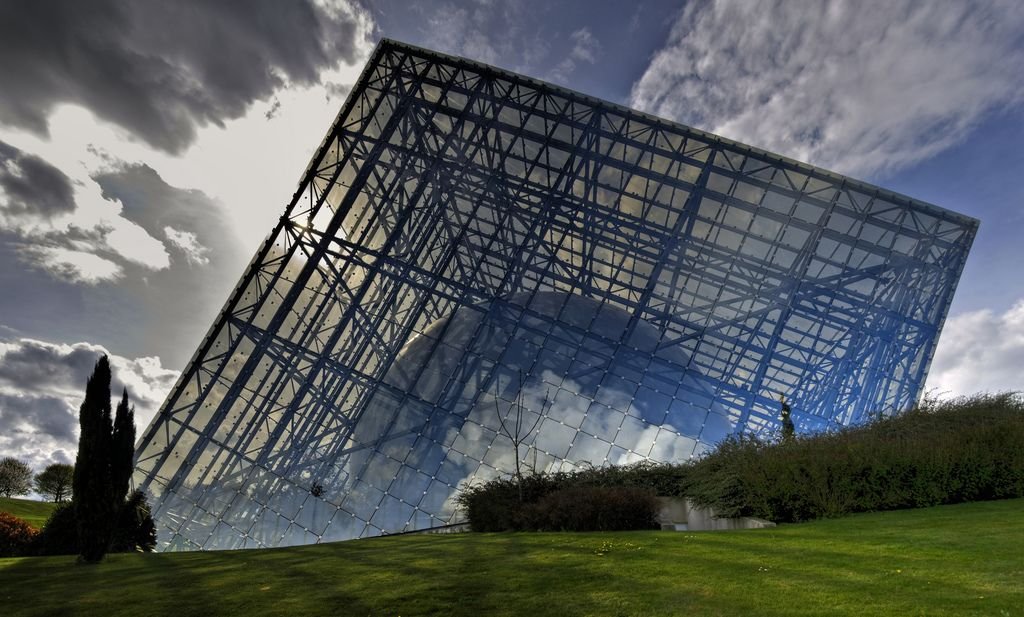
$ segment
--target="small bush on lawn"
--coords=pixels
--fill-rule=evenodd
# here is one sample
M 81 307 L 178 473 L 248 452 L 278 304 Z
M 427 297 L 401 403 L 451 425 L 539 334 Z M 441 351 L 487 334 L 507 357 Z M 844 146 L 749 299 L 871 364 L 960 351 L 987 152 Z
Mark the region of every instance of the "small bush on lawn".
M 20 556 L 29 552 L 38 531 L 22 519 L 5 512 L 0 512 L 0 557 Z
M 56 508 L 51 514 L 35 542 L 35 553 L 42 555 L 72 555 L 78 553 L 78 534 L 75 516 L 74 507 L 70 502 Z
M 625 486 L 579 486 L 559 489 L 545 495 L 536 502 L 524 506 L 522 520 L 523 528 L 540 531 L 613 531 L 657 528 L 656 516 L 660 507 L 652 490 Z
M 142 491 L 136 490 L 130 494 L 123 507 L 114 530 L 110 553 L 131 552 L 152 552 L 155 548 L 157 539 L 155 526 L 148 503 Z
M 679 496 L 688 470 L 686 466 L 644 462 L 627 466 L 588 467 L 576 471 L 527 475 L 523 477 L 523 498 L 520 503 L 518 487 L 514 478 L 499 479 L 464 489 L 457 500 L 474 530 L 488 532 L 541 528 L 530 520 L 533 515 L 525 511 L 527 507 L 560 490 L 574 488 L 629 488 L 638 490 L 637 494 Z

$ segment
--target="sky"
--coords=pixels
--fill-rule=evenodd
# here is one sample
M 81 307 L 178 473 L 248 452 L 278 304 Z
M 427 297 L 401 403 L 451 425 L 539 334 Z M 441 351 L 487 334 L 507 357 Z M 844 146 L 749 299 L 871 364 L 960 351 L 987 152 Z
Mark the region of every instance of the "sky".
M 633 2 L 510 0 L 421 1 L 381 0 L 178 0 L 0 1 L 0 455 L 18 456 L 40 471 L 49 462 L 73 462 L 81 395 L 98 353 L 111 355 L 117 392 L 127 386 L 135 403 L 140 433 L 158 409 L 255 251 L 289 201 L 301 174 L 381 36 L 486 62 L 862 179 L 982 220 L 980 229 L 946 323 L 925 389 L 937 396 L 1024 389 L 1024 258 L 1019 254 L 1024 222 L 1024 4 L 1016 0 L 907 2 L 902 0 Z

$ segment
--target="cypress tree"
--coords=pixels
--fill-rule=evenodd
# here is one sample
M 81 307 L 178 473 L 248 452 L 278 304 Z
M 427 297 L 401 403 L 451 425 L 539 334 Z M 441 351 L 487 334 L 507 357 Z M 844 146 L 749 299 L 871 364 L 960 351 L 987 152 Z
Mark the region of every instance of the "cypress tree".
M 111 475 L 112 499 L 115 504 L 119 505 L 123 503 L 128 492 L 129 485 L 134 466 L 133 461 L 136 432 L 134 421 L 134 405 L 129 409 L 127 389 L 124 389 L 121 401 L 117 408 L 113 426 L 111 456 Z
M 110 390 L 111 372 L 108 359 L 105 354 L 97 361 L 92 375 L 87 382 L 85 398 L 80 408 L 80 435 L 73 480 L 74 506 L 79 538 L 80 560 L 86 563 L 96 563 L 102 559 L 109 547 L 117 510 L 112 498 L 110 454 L 113 426 L 111 415 Z

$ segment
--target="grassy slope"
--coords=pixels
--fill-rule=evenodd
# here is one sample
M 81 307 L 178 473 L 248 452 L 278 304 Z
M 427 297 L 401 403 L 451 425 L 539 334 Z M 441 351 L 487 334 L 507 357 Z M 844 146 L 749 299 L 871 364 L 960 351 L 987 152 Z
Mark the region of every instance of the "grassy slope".
M 7 512 L 24 520 L 36 528 L 42 528 L 51 513 L 55 508 L 55 504 L 51 502 L 44 502 L 13 498 L 0 497 L 0 512 Z
M 76 566 L 71 558 L 29 558 L 0 560 L 0 605 L 8 615 L 306 615 L 622 615 L 1022 615 L 1024 606 L 1024 499 L 871 514 L 756 531 L 687 533 L 677 532 L 466 534 L 451 536 L 406 536 L 284 549 L 211 553 L 116 555 L 100 566 Z

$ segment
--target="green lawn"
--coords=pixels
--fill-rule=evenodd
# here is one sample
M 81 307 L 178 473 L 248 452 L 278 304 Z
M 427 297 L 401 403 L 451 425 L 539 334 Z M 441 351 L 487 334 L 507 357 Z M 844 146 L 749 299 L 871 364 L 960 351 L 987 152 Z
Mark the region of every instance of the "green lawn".
M 5 615 L 354 615 L 531 615 L 579 616 L 674 615 L 1024 615 L 1024 499 L 874 514 L 762 530 L 731 532 L 664 532 L 468 534 L 449 536 L 405 536 L 285 549 L 208 553 L 114 555 L 100 566 L 76 566 L 72 557 L 0 559 L 0 604 Z
M 55 508 L 55 504 L 51 502 L 44 502 L 13 498 L 0 497 L 0 512 L 7 512 L 24 520 L 36 528 L 42 528 L 51 513 Z

